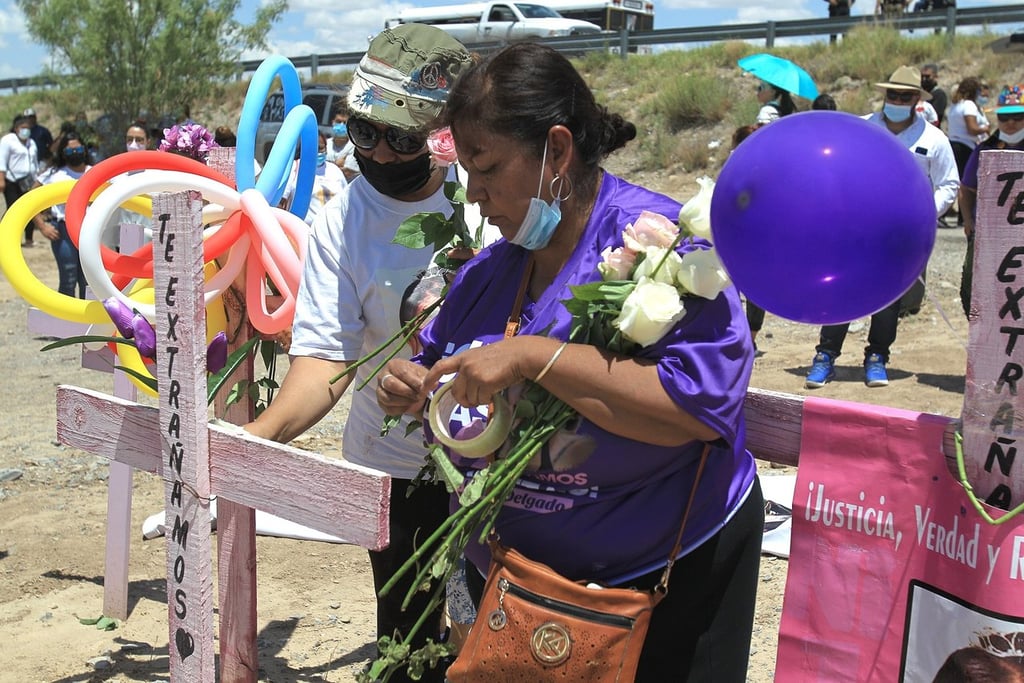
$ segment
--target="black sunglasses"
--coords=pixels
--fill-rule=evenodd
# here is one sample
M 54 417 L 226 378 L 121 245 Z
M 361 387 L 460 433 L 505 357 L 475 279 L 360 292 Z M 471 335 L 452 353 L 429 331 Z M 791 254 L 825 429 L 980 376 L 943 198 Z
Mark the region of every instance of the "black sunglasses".
M 347 133 L 354 146 L 364 150 L 371 150 L 376 147 L 382 137 L 394 152 L 405 155 L 417 152 L 424 148 L 426 141 L 426 137 L 391 127 L 382 132 L 370 122 L 360 119 L 350 117 L 347 123 Z
M 910 103 L 917 96 L 917 92 L 909 91 L 887 90 L 886 93 L 886 99 L 891 101 L 905 103 Z
M 1016 122 L 1024 121 L 1024 113 L 1008 113 L 1006 114 L 997 114 L 998 121 L 1003 123 L 1011 121 L 1018 121 Z

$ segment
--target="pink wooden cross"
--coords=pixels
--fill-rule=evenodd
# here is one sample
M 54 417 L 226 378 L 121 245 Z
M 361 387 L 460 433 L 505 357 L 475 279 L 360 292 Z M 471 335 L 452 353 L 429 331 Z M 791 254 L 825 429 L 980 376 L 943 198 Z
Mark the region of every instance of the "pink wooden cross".
M 980 500 L 1003 509 L 1012 509 L 1024 501 L 1024 453 L 1019 453 L 1024 432 L 1024 228 L 1024 152 L 1004 150 L 982 151 L 980 160 L 972 301 L 967 374 L 962 415 L 966 474 Z
M 211 496 L 218 496 L 218 535 L 232 534 L 233 544 L 220 558 L 255 558 L 254 537 L 248 529 L 239 534 L 224 529 L 240 517 L 243 526 L 251 514 L 223 516 L 224 502 L 259 509 L 375 550 L 387 546 L 390 479 L 382 473 L 249 436 L 238 428 L 207 424 L 201 221 L 201 206 L 198 194 L 183 192 L 155 197 L 155 285 L 157 309 L 157 378 L 160 386 L 159 409 L 79 388 L 60 386 L 57 397 L 57 433 L 61 442 L 164 477 L 165 484 L 169 643 L 171 681 L 214 681 L 212 557 L 209 506 Z M 256 603 L 250 572 L 224 571 L 220 570 L 222 681 L 255 681 L 258 665 L 255 656 L 255 628 L 236 622 L 239 611 L 246 622 L 254 617 L 248 606 Z M 240 611 L 225 606 L 224 596 L 239 600 Z
M 132 489 L 132 472 L 130 467 L 115 461 L 109 464 L 104 584 L 103 615 L 124 620 L 128 615 L 128 571 L 131 525 Z M 92 350 L 82 347 L 82 367 L 113 373 L 113 390 L 115 396 L 133 401 L 137 398 L 137 390 L 125 373 L 114 369 L 113 355 L 108 349 Z M 91 326 L 62 320 L 35 308 L 29 308 L 27 326 L 30 331 L 46 336 L 63 338 L 91 333 Z M 136 225 L 122 224 L 120 228 L 120 246 L 131 253 L 144 243 L 143 227 Z

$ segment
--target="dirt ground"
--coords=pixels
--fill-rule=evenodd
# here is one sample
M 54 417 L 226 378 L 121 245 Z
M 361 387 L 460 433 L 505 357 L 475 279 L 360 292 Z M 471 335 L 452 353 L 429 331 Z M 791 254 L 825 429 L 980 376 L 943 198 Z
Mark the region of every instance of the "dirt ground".
M 108 466 L 104 460 L 56 444 L 54 390 L 59 383 L 112 391 L 111 375 L 80 369 L 78 352 L 71 348 L 41 353 L 45 340 L 26 331 L 26 304 L 0 277 L 0 352 L 3 358 L 0 393 L 0 641 L 4 659 L 0 681 L 118 682 L 168 680 L 164 542 L 142 540 L 141 525 L 146 516 L 163 509 L 163 486 L 157 477 L 141 473 L 134 477 L 133 533 L 130 566 L 130 616 L 110 632 L 79 624 L 79 618 L 98 617 L 102 610 L 103 555 Z M 260 682 L 350 681 L 373 653 L 373 601 L 366 553 L 358 547 L 263 537 L 258 538 Z M 891 385 L 870 390 L 863 383 L 859 363 L 867 332 L 866 320 L 853 324 L 837 380 L 814 393 L 819 396 L 876 403 L 951 416 L 960 415 L 965 372 L 967 327 L 956 295 L 965 240 L 959 230 L 940 229 L 928 276 L 929 299 L 919 314 L 902 321 L 890 365 Z M 759 344 L 763 354 L 756 360 L 752 386 L 801 395 L 818 329 L 769 316 Z M 788 561 L 765 556 L 762 565 L 749 682 L 771 682 Z M 295 445 L 337 457 L 346 409 L 340 408 Z M 27 249 L 27 261 L 44 282 L 56 285 L 56 274 L 49 248 Z M 794 472 L 763 467 L 764 477 Z M 686 197 L 690 190 L 676 187 L 676 196 Z

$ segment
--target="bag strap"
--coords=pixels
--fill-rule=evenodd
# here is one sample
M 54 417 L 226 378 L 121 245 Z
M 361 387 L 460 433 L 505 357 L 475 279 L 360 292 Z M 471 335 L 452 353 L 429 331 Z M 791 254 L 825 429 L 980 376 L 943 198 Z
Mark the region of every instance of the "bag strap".
M 668 582 L 675 561 L 682 547 L 682 541 L 685 528 L 705 465 L 711 448 L 710 444 L 705 444 L 698 467 L 694 482 L 691 489 L 690 496 L 685 509 L 675 543 L 659 582 L 653 589 L 654 593 L 664 596 L 668 591 Z
M 504 338 L 509 339 L 517 334 L 520 328 L 521 314 L 522 307 L 534 267 L 534 257 L 532 252 L 530 252 L 525 265 L 523 275 L 506 326 Z

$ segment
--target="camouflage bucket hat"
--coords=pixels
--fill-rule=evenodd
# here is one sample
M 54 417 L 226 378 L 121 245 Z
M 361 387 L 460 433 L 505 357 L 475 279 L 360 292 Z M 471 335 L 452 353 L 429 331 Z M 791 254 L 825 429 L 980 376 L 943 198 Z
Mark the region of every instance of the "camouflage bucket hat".
M 470 64 L 471 57 L 462 44 L 437 27 L 418 24 L 404 24 L 391 29 L 386 29 L 375 37 L 356 69 L 348 98 L 351 115 L 408 131 L 422 130 L 441 112 L 455 78 Z

